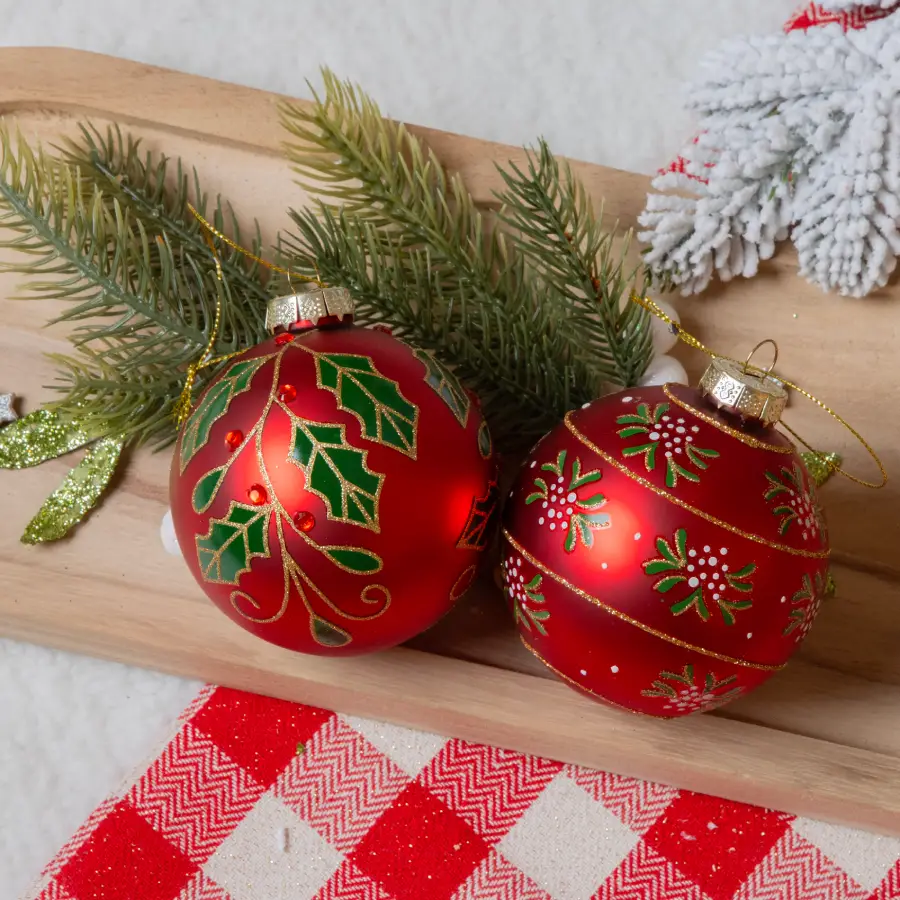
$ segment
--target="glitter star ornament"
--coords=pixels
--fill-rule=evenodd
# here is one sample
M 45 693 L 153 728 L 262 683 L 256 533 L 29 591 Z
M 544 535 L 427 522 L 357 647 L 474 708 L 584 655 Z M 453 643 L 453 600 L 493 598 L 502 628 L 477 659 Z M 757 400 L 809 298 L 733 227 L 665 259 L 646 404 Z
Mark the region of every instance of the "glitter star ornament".
M 827 11 L 818 4 L 807 4 L 792 17 L 783 35 L 732 39 L 702 60 L 700 79 L 688 90 L 689 106 L 699 114 L 699 134 L 656 179 L 643 214 L 641 239 L 649 244 L 645 262 L 661 277 L 692 293 L 703 290 L 715 275 L 724 280 L 755 275 L 760 262 L 773 256 L 777 243 L 791 237 L 798 253 L 801 274 L 824 290 L 858 297 L 884 286 L 895 267 L 900 246 L 900 107 L 896 74 L 900 65 L 900 4 L 860 5 L 837 2 Z
M 15 395 L 11 393 L 0 393 L 0 425 L 15 421 L 18 417 L 13 407 L 15 399 Z
M 193 576 L 212 601 L 236 623 L 267 641 L 301 652 L 326 655 L 359 654 L 400 644 L 435 623 L 469 587 L 488 539 L 496 500 L 496 468 L 489 432 L 475 400 L 439 360 L 381 330 L 353 326 L 348 292 L 327 288 L 273 301 L 269 311 L 274 337 L 228 361 L 181 428 L 171 469 L 170 500 L 176 540 Z
M 566 416 L 565 422 L 536 445 L 520 472 L 504 513 L 502 576 L 506 595 L 523 642 L 549 669 L 578 690 L 614 706 L 659 717 L 676 717 L 717 708 L 755 688 L 782 668 L 806 636 L 827 590 L 829 543 L 813 480 L 793 445 L 774 427 L 786 402 L 785 388 L 773 379 L 749 373 L 728 361 L 715 359 L 696 390 L 680 384 L 641 387 L 610 395 Z

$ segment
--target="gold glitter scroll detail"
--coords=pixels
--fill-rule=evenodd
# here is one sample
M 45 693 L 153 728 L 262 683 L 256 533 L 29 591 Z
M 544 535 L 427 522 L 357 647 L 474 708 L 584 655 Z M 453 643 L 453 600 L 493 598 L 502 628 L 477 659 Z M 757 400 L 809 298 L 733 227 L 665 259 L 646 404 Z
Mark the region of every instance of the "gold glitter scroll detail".
M 612 607 L 576 586 L 560 575 L 554 572 L 532 555 L 513 538 L 505 528 L 502 534 L 518 554 L 559 584 L 618 619 L 662 640 L 685 649 L 738 666 L 765 671 L 779 671 L 785 665 L 775 665 L 761 664 L 735 658 L 685 642 L 645 624 Z
M 735 438 L 745 444 L 754 448 L 784 454 L 791 454 L 795 449 L 791 446 L 786 447 L 773 444 L 760 440 L 730 427 L 675 396 L 670 390 L 668 384 L 663 385 L 663 390 L 667 397 L 675 404 L 711 426 Z
M 796 549 L 780 543 L 772 541 L 742 530 L 723 521 L 683 501 L 654 485 L 605 452 L 579 431 L 571 420 L 572 411 L 565 415 L 565 425 L 576 439 L 625 475 L 666 500 L 729 532 L 761 545 L 793 555 L 817 559 L 829 558 L 830 550 L 822 551 L 811 551 Z
M 19 469 L 35 466 L 73 451 L 94 440 L 77 422 L 63 419 L 57 412 L 42 408 L 30 413 L 0 430 L 0 468 Z
M 549 663 L 536 649 L 520 636 L 521 641 L 525 648 L 537 658 L 541 663 L 562 680 L 576 687 L 580 690 L 596 698 L 604 704 L 630 714 L 662 719 L 667 719 L 672 717 L 659 716 L 653 713 L 645 713 L 629 708 L 610 700 L 603 695 L 584 686 Z
M 62 537 L 88 513 L 98 501 L 113 474 L 123 446 L 123 441 L 116 438 L 102 438 L 91 447 L 81 462 L 71 470 L 61 486 L 49 497 L 27 527 L 21 539 L 23 543 L 32 544 L 56 540 Z
M 826 483 L 842 463 L 842 457 L 836 453 L 815 453 L 805 452 L 800 454 L 806 468 L 813 479 L 818 488 Z

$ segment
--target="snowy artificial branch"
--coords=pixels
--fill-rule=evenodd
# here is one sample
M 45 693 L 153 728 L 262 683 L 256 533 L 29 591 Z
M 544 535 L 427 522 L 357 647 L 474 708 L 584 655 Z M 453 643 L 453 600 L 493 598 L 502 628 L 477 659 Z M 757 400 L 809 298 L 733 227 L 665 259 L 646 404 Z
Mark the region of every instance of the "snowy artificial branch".
M 900 12 L 869 22 L 865 28 L 844 30 L 839 23 L 781 35 L 731 40 L 705 58 L 699 82 L 690 91 L 689 105 L 701 115 L 701 132 L 676 161 L 656 178 L 640 221 L 645 230 L 638 236 L 649 245 L 645 261 L 659 278 L 680 286 L 685 294 L 703 290 L 715 274 L 723 280 L 756 274 L 759 261 L 772 257 L 777 242 L 791 236 L 798 252 L 801 274 L 824 289 L 859 297 L 885 285 L 900 254 L 900 152 L 897 147 L 900 118 L 895 74 L 900 66 Z

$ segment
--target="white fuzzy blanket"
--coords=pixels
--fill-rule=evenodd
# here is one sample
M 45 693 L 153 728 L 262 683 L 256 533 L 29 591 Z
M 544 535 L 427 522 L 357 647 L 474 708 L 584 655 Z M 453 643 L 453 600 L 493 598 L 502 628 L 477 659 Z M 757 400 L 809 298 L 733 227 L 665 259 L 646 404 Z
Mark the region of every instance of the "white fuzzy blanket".
M 795 5 L 791 0 L 715 3 L 704 0 L 556 0 L 552 4 L 535 0 L 447 0 L 425 3 L 414 0 L 266 0 L 261 3 L 163 0 L 150 4 L 105 0 L 0 0 L 4 23 L 0 43 L 10 46 L 57 45 L 89 49 L 299 96 L 322 63 L 363 84 L 390 116 L 517 145 L 544 134 L 558 153 L 649 174 L 672 157 L 692 130 L 679 87 L 693 75 L 698 56 L 732 34 L 776 31 Z M 51 855 L 126 773 L 148 753 L 198 687 L 194 683 L 0 640 L 0 900 L 17 898 Z

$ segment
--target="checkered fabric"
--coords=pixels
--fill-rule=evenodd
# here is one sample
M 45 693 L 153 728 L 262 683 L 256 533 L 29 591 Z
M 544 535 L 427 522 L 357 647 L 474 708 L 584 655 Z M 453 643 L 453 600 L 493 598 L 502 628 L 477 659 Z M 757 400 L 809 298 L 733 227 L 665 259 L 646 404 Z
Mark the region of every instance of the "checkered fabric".
M 887 900 L 900 897 L 900 841 L 514 752 L 424 733 L 223 688 L 207 688 L 181 719 L 173 738 L 140 777 L 102 804 L 47 868 L 28 900 L 567 900 Z

